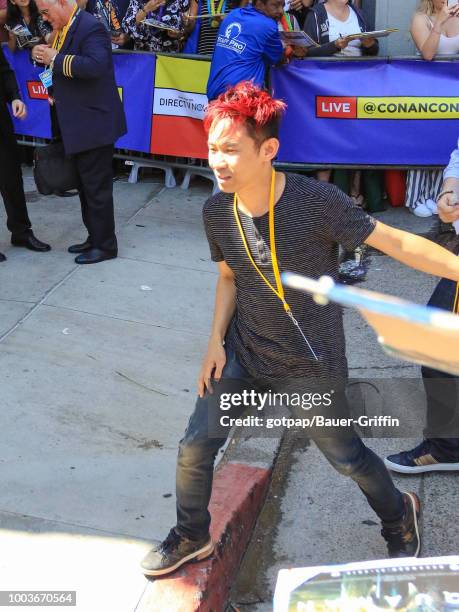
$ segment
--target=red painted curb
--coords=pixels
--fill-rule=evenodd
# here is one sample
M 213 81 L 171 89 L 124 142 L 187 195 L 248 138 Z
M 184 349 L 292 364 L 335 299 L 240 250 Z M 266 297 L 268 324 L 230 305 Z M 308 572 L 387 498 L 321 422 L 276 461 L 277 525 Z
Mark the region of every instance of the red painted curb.
M 250 537 L 268 488 L 271 470 L 253 467 L 237 463 L 228 463 L 215 472 L 210 508 L 212 519 L 211 534 L 216 546 L 215 553 L 208 559 L 202 562 L 189 564 L 168 578 L 159 579 L 149 583 L 139 607 L 142 612 L 223 612 L 231 586 Z

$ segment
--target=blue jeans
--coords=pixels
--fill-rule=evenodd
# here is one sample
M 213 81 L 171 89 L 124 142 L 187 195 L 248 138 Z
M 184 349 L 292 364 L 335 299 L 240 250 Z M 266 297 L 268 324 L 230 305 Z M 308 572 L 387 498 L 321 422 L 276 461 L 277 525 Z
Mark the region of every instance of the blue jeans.
M 459 438 L 448 436 L 456 435 L 459 430 L 458 412 L 459 408 L 459 394 L 458 377 L 426 367 L 422 367 L 422 373 L 427 402 L 427 422 L 424 435 L 431 442 L 434 456 L 438 460 L 459 461 Z M 443 278 L 438 284 L 428 303 L 431 306 L 452 312 L 456 291 L 456 282 Z
M 250 381 L 250 376 L 239 362 L 235 353 L 227 350 L 227 360 L 220 383 L 213 382 L 214 393 L 211 397 L 207 392 L 203 398 L 198 398 L 183 439 L 180 443 L 178 456 L 176 482 L 177 512 L 177 531 L 182 535 L 193 540 L 198 540 L 208 536 L 211 518 L 208 509 L 212 487 L 214 463 L 218 451 L 226 441 L 226 437 L 211 438 L 208 432 L 210 410 L 215 410 L 215 399 L 224 384 L 225 379 Z M 338 472 L 353 479 L 365 495 L 369 504 L 384 523 L 395 523 L 403 517 L 404 507 L 402 495 L 395 487 L 388 472 L 380 458 L 363 444 L 355 432 L 349 436 L 316 437 L 314 441 L 325 457 Z M 235 417 L 240 416 L 246 408 L 242 407 L 238 411 L 231 413 Z M 256 388 L 253 383 L 249 388 Z

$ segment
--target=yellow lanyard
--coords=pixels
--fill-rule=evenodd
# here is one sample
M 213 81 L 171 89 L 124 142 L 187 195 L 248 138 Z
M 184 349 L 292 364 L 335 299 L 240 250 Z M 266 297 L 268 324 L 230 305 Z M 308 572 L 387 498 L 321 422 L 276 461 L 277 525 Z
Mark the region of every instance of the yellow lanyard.
M 249 249 L 239 216 L 237 208 L 238 199 L 236 192 L 234 195 L 234 202 L 233 206 L 234 214 L 243 243 L 248 256 L 256 271 L 267 285 L 282 302 L 286 313 L 290 312 L 290 308 L 284 297 L 284 291 L 279 271 L 275 242 L 274 200 L 275 184 L 275 172 L 273 169 L 272 173 L 269 206 L 269 228 L 270 246 L 272 266 L 276 284 L 277 290 L 261 271 L 257 265 Z
M 282 302 L 286 313 L 298 329 L 300 333 L 310 350 L 315 360 L 318 361 L 318 358 L 312 347 L 294 316 L 288 304 L 285 299 L 284 291 L 279 271 L 275 241 L 275 223 L 274 208 L 275 186 L 275 172 L 273 168 L 272 173 L 270 194 L 269 203 L 269 232 L 271 259 L 273 271 L 277 288 L 275 288 L 261 271 L 257 265 L 250 251 L 239 216 L 237 206 L 238 202 L 237 193 L 234 194 L 233 210 L 237 225 L 247 254 L 251 263 L 259 275 L 266 284 Z
M 61 30 L 59 30 L 52 44 L 52 48 L 58 51 L 62 48 L 69 30 L 74 20 L 76 14 L 78 10 L 78 6 L 76 5 L 73 10 L 68 22 Z
M 459 314 L 459 282 L 457 282 L 456 286 L 456 290 L 453 308 L 453 313 Z

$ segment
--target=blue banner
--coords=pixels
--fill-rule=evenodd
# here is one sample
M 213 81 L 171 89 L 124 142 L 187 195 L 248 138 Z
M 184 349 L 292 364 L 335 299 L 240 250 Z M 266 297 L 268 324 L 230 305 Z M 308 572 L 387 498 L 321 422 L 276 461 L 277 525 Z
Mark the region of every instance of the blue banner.
M 289 65 L 272 71 L 272 85 L 275 96 L 283 99 L 289 105 L 281 127 L 279 161 L 285 162 L 311 164 L 431 166 L 442 166 L 447 164 L 452 150 L 456 149 L 459 132 L 459 62 L 451 61 L 430 62 L 414 60 L 378 59 L 367 61 L 294 61 Z
M 113 56 L 115 68 L 115 78 L 120 91 L 126 116 L 128 130 L 126 135 L 121 138 L 115 143 L 116 147 L 138 152 L 150 153 L 155 76 L 156 56 L 151 54 L 133 53 L 120 53 Z
M 30 60 L 30 54 L 26 51 L 19 51 L 11 53 L 5 44 L 3 48 L 5 55 L 15 73 L 22 96 L 22 98 L 27 108 L 27 117 L 23 120 L 13 119 L 15 133 L 20 135 L 43 138 L 51 138 L 51 129 L 48 96 L 38 76 L 44 69 L 43 65 L 35 67 Z
M 128 133 L 115 143 L 115 147 L 146 153 L 150 152 L 151 129 L 153 109 L 154 85 L 156 57 L 152 54 L 132 53 L 122 53 L 113 55 L 115 70 L 115 78 L 126 115 Z M 22 95 L 27 108 L 27 118 L 23 120 L 14 119 L 15 134 L 49 139 L 51 135 L 50 118 L 48 96 L 38 76 L 44 67 L 35 67 L 30 60 L 30 54 L 25 51 L 10 53 L 8 49 L 4 47 L 5 54 L 15 72 Z

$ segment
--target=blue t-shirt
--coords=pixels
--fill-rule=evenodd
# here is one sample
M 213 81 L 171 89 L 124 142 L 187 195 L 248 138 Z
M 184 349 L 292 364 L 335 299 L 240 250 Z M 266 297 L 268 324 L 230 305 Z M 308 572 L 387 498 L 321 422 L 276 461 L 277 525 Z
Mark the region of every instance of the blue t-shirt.
M 227 15 L 220 26 L 211 66 L 210 74 L 207 86 L 207 95 L 210 100 L 215 98 L 229 87 L 246 80 L 252 80 L 255 85 L 263 86 L 267 66 L 279 62 L 283 54 L 283 47 L 280 39 L 277 22 L 273 19 L 256 10 L 252 5 L 247 7 L 235 9 Z

